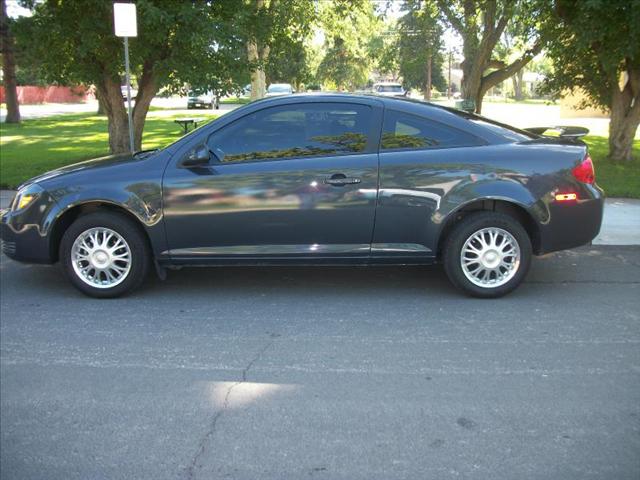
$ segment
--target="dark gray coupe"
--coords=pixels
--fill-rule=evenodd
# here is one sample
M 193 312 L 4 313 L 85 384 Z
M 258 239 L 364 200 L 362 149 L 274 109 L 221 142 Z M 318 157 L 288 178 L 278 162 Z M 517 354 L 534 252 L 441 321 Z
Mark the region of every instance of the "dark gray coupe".
M 603 214 L 603 191 L 595 185 L 593 166 L 579 129 L 567 129 L 555 138 L 540 135 L 544 129 L 519 130 L 472 114 L 407 99 L 335 94 L 331 95 L 295 95 L 258 101 L 238 109 L 198 129 L 162 150 L 86 161 L 42 175 L 21 185 L 10 209 L 1 213 L 0 229 L 3 253 L 15 260 L 38 263 L 61 262 L 65 274 L 80 291 L 96 297 L 115 297 L 137 288 L 152 267 L 163 278 L 166 267 L 193 265 L 263 265 L 426 264 L 442 262 L 451 281 L 470 295 L 495 298 L 513 290 L 525 278 L 532 256 L 586 244 L 598 234 Z

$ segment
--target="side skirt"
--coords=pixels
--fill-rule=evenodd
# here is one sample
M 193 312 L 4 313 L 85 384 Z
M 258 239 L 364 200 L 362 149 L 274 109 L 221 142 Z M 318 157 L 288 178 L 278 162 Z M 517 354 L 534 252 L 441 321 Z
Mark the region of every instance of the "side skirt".
M 350 266 L 403 265 L 430 265 L 436 263 L 436 259 L 432 257 L 420 256 L 376 256 L 370 257 L 356 256 L 326 257 L 264 257 L 240 257 L 232 256 L 224 257 L 220 256 L 214 257 L 177 257 L 171 258 L 166 257 L 157 259 L 162 267 L 181 266 L 200 266 L 204 267 L 213 266 Z

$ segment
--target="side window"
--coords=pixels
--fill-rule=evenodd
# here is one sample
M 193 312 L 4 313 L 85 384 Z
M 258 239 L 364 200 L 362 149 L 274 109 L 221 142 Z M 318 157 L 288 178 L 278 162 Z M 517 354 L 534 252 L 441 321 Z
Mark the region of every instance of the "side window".
M 242 118 L 210 136 L 207 143 L 211 151 L 215 153 L 221 162 L 234 162 L 311 156 L 344 155 L 361 152 L 365 150 L 372 117 L 371 108 L 365 105 L 334 103 L 319 103 L 315 104 L 296 104 L 264 109 Z
M 416 149 L 439 148 L 470 146 L 483 144 L 475 136 L 449 126 L 417 116 L 390 110 L 386 110 L 381 143 L 381 150 Z

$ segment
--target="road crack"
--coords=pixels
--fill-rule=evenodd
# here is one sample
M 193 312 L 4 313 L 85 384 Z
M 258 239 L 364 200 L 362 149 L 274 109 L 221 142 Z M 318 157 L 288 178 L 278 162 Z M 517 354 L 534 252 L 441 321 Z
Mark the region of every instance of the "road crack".
M 246 382 L 248 373 L 252 367 L 273 344 L 277 335 L 272 334 L 272 338 L 249 362 L 241 372 L 241 379 L 228 387 L 222 406 L 210 421 L 208 430 L 202 438 L 198 445 L 197 451 L 186 470 L 188 480 L 192 480 L 196 478 L 197 470 L 202 466 L 198 463 L 205 453 L 216 431 L 218 421 L 223 414 L 227 409 L 229 405 L 229 399 L 233 390 L 240 385 Z

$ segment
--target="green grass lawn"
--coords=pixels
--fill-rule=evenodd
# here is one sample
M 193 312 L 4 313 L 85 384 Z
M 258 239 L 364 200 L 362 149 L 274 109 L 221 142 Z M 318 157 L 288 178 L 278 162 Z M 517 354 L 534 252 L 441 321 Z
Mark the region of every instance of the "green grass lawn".
M 619 197 L 640 198 L 640 140 L 634 140 L 633 149 L 633 160 L 630 162 L 615 162 L 608 159 L 608 137 L 589 135 L 584 138 L 585 142 L 589 145 L 589 151 L 595 167 L 596 177 L 596 182 L 605 190 L 607 197 Z
M 220 100 L 221 105 L 222 104 L 237 104 L 242 105 L 250 103 L 251 100 L 247 97 L 228 97 L 230 98 L 225 98 Z
M 25 180 L 42 173 L 59 167 L 87 159 L 107 155 L 109 151 L 106 117 L 89 114 L 74 114 L 24 121 L 20 125 L 0 124 L 0 188 L 13 188 Z M 178 139 L 183 133 L 182 127 L 173 121 L 178 118 L 195 116 L 193 115 L 155 115 L 152 111 L 146 119 L 142 145 L 143 149 L 162 147 Z M 218 114 L 198 112 L 197 118 L 215 119 Z
M 26 120 L 20 125 L 0 124 L 0 188 L 13 188 L 25 180 L 44 172 L 86 159 L 108 154 L 107 117 L 88 114 L 73 114 L 34 120 Z M 597 181 L 610 197 L 625 197 L 640 198 L 640 140 L 634 141 L 634 159 L 631 163 L 613 162 L 607 159 L 608 141 L 604 136 L 588 136 L 584 138 L 588 145 L 595 164 Z M 173 122 L 174 119 L 192 115 L 166 115 L 167 112 L 151 111 L 146 121 L 142 148 L 152 148 L 161 147 L 174 141 L 182 135 L 182 128 Z M 215 113 L 198 112 L 198 117 L 212 119 L 216 117 Z

